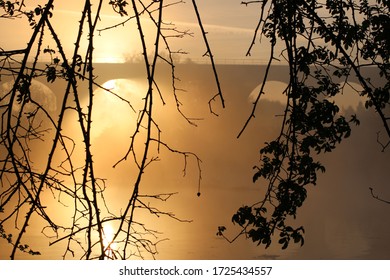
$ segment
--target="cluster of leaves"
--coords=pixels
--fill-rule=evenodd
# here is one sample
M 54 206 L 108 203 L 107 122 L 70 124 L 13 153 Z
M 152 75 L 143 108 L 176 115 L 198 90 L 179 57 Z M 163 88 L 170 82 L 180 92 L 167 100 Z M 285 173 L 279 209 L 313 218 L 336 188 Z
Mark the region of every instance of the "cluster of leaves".
M 6 242 L 12 243 L 12 234 L 8 234 L 6 233 L 2 224 L 0 224 L 0 237 L 6 240 L 8 241 Z
M 114 11 L 122 16 L 127 16 L 128 14 L 125 8 L 128 4 L 128 2 L 124 0 L 110 0 L 109 3 L 109 5 L 111 5 Z
M 20 104 L 22 103 L 24 104 L 29 102 L 31 97 L 30 87 L 31 85 L 31 77 L 27 75 L 23 75 L 20 80 L 18 84 L 16 86 L 17 93 L 16 97 L 16 101 Z
M 377 65 L 381 71 L 381 75 L 389 75 L 389 70 L 386 64 L 389 65 L 390 39 L 389 35 L 390 29 L 390 16 L 389 11 L 390 1 L 377 1 L 379 5 L 375 6 L 369 5 L 368 0 L 363 0 L 361 3 L 360 10 L 365 16 L 365 18 L 359 27 L 357 34 L 362 41 L 362 46 L 361 51 L 363 59 L 368 59 L 376 61 L 378 56 L 383 61 L 383 65 L 379 64 Z
M 37 5 L 33 10 L 29 10 L 25 9 L 25 6 L 24 1 L 0 1 L 0 8 L 4 10 L 5 14 L 0 15 L 0 17 L 14 18 L 23 15 L 27 17 L 29 24 L 32 28 L 36 28 L 36 17 L 41 17 L 44 13 L 47 17 L 51 18 L 53 15 L 52 11 L 54 8 L 53 4 L 49 6 L 45 5 L 46 6 Z M 48 8 L 46 14 L 44 11 Z
M 50 63 L 46 64 L 46 68 L 44 70 L 44 74 L 46 77 L 47 82 L 53 83 L 57 78 L 63 79 L 68 81 L 70 79 L 75 76 L 83 80 L 86 78 L 85 74 L 91 70 L 91 67 L 85 63 L 81 55 L 80 54 L 76 54 L 73 59 L 72 63 L 75 65 L 74 69 L 69 67 L 70 63 L 65 61 L 61 61 L 61 59 L 55 55 L 57 51 L 49 47 L 48 47 L 43 50 L 43 53 L 50 55 Z
M 0 7 L 5 11 L 6 15 L 11 17 L 15 15 L 15 12 L 19 9 L 20 5 L 20 2 L 18 1 L 5 1 L 1 0 L 0 3 Z
M 23 244 L 25 245 L 20 244 L 19 243 L 18 248 L 21 252 L 27 253 L 31 255 L 40 255 L 42 254 L 38 251 L 36 251 L 32 250 L 28 244 Z M 12 237 L 13 239 L 13 235 L 12 234 L 8 234 L 6 233 L 2 224 L 0 224 L 0 237 L 6 240 L 8 243 L 13 244 Z
M 263 37 L 268 38 L 271 46 L 271 55 L 268 65 L 268 70 L 276 58 L 274 52 L 278 44 L 285 47 L 280 54 L 285 60 L 289 68 L 290 77 L 289 84 L 285 92 L 287 103 L 280 135 L 260 150 L 260 165 L 255 167 L 256 171 L 252 181 L 267 185 L 264 198 L 250 206 L 242 206 L 232 218 L 233 223 L 238 224 L 242 229 L 238 236 L 243 234 L 258 244 L 264 244 L 266 248 L 271 244 L 272 236 L 279 232 L 279 242 L 285 250 L 292 239 L 296 243 L 304 244 L 302 225 L 295 228 L 291 225 L 290 218 L 296 219 L 298 210 L 303 204 L 307 196 L 307 186 L 316 185 L 318 172 L 325 172 L 325 167 L 315 159 L 315 155 L 333 151 L 340 142 L 351 135 L 351 124 L 359 124 L 358 116 L 352 115 L 349 121 L 341 115 L 338 107 L 332 98 L 342 93 L 343 87 L 349 81 L 352 74 L 356 75 L 363 89 L 359 94 L 367 96 L 366 108 L 374 106 L 381 118 L 385 129 L 389 136 L 388 122 L 390 118 L 386 117 L 383 110 L 389 106 L 389 75 L 390 71 L 389 58 L 389 1 L 377 0 L 375 4 L 362 0 L 357 4 L 353 1 L 338 0 L 312 1 L 267 0 L 243 2 L 245 4 L 261 3 L 261 16 L 257 31 Z M 369 78 L 364 76 L 362 69 L 367 66 L 377 67 L 383 85 L 374 84 Z M 225 227 L 219 227 L 217 235 L 224 236 Z M 267 83 L 267 72 L 264 77 L 263 84 Z M 360 22 L 357 13 L 363 18 Z M 255 116 L 253 111 L 249 119 Z M 254 40 L 248 52 L 254 44 Z
M 48 47 L 43 50 L 43 53 L 45 53 L 49 54 L 51 59 L 49 64 L 46 64 L 46 67 L 44 71 L 47 81 L 48 82 L 52 83 L 58 78 L 68 80 L 70 79 L 68 78 L 77 73 L 73 73 L 66 62 L 61 63 L 61 59 L 58 58 L 58 56 L 53 57 L 56 53 L 56 51 Z M 80 73 L 82 69 L 82 66 L 85 65 L 81 56 L 81 55 L 77 54 L 74 59 L 74 63 L 77 68 L 75 69 L 82 79 L 82 74 Z
M 39 5 L 33 10 L 25 11 L 24 13 L 28 19 L 29 23 L 29 25 L 33 28 L 35 28 L 37 23 L 35 18 L 38 17 L 42 16 L 44 13 L 45 8 L 46 10 L 46 6 L 42 7 L 43 6 Z M 52 9 L 53 11 L 54 7 L 52 4 L 47 11 L 46 15 L 50 18 L 53 16 Z
M 280 232 L 279 244 L 283 244 L 282 249 L 286 249 L 291 239 L 296 243 L 304 244 L 304 240 L 303 235 L 304 231 L 303 226 L 295 229 L 290 226 L 286 226 L 283 219 L 280 219 L 281 215 L 274 213 L 271 219 L 264 217 L 267 211 L 266 207 L 254 207 L 244 206 L 239 209 L 232 219 L 233 223 L 236 223 L 242 227 L 246 227 L 251 226 L 246 235 L 259 245 L 262 244 L 267 248 L 271 245 L 273 231 L 277 228 Z M 283 211 L 285 210 L 279 209 L 277 211 Z

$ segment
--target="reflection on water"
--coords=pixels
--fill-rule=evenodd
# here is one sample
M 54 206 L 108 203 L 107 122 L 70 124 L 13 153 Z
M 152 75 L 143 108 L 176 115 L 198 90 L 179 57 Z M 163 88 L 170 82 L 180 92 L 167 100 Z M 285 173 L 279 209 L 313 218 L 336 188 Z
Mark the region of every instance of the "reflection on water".
M 166 259 L 305 259 L 390 259 L 390 246 L 388 238 L 390 232 L 388 224 L 382 227 L 383 221 L 374 217 L 369 225 L 364 221 L 356 222 L 340 210 L 338 219 L 332 213 L 328 215 L 322 210 L 320 202 L 319 207 L 311 206 L 312 216 L 306 215 L 300 221 L 305 227 L 306 231 L 305 238 L 305 245 L 301 247 L 293 244 L 286 250 L 281 250 L 276 240 L 266 251 L 263 246 L 257 246 L 250 241 L 243 238 L 232 244 L 227 243 L 226 241 L 215 236 L 218 222 L 224 221 L 230 231 L 239 232 L 226 218 L 226 212 L 217 213 L 213 222 L 204 220 L 200 217 L 196 218 L 192 225 L 177 225 L 178 229 L 173 231 L 174 236 L 168 241 L 160 244 L 160 253 L 157 258 Z M 358 207 L 355 215 L 360 216 Z
M 227 235 L 234 236 L 240 229 L 231 223 L 231 217 L 240 206 L 254 203 L 263 190 L 261 184 L 252 184 L 252 168 L 258 161 L 258 150 L 264 142 L 268 141 L 278 133 L 280 119 L 274 115 L 285 108 L 275 98 L 261 102 L 256 118 L 241 139 L 237 141 L 236 136 L 251 109 L 248 97 L 258 82 L 237 84 L 234 77 L 243 73 L 242 69 L 221 68 L 221 79 L 229 105 L 217 118 L 209 114 L 207 103 L 209 99 L 207 94 L 214 83 L 204 78 L 207 73 L 190 71 L 190 76 L 182 78 L 189 93 L 182 96 L 183 103 L 188 104 L 185 114 L 205 117 L 198 127 L 189 126 L 175 111 L 159 111 L 159 127 L 163 132 L 164 141 L 172 144 L 174 148 L 194 151 L 202 160 L 202 195 L 197 198 L 197 179 L 196 164 L 188 162 L 187 177 L 182 177 L 183 162 L 181 157 L 161 151 L 161 161 L 153 164 L 145 175 L 143 188 L 153 193 L 180 192 L 163 205 L 163 209 L 174 212 L 180 218 L 194 220 L 190 224 L 164 218 L 145 218 L 145 223 L 163 233 L 160 238 L 170 238 L 158 244 L 158 259 L 390 259 L 390 224 L 388 220 L 389 206 L 382 204 L 371 197 L 367 187 L 372 186 L 384 197 L 390 197 L 386 184 L 390 179 L 388 171 L 389 153 L 381 153 L 376 144 L 376 133 L 380 127 L 373 116 L 364 112 L 362 107 L 357 107 L 363 124 L 354 130 L 352 137 L 346 141 L 333 153 L 322 158 L 327 170 L 326 174 L 320 175 L 318 187 L 309 187 L 308 199 L 298 214 L 297 223 L 305 226 L 305 246 L 292 245 L 286 250 L 281 250 L 276 238 L 268 250 L 242 238 L 231 244 L 216 236 L 217 227 L 223 225 L 227 227 Z M 125 135 L 119 135 L 122 127 L 118 111 L 112 110 L 107 105 L 118 103 L 131 115 L 132 111 L 128 105 L 104 95 L 100 105 L 104 110 L 97 112 L 95 121 L 103 124 L 97 132 L 93 147 L 96 152 L 96 160 L 104 162 L 95 169 L 107 179 L 107 200 L 115 211 L 119 211 L 127 199 L 129 175 L 128 166 L 120 165 L 115 170 L 111 167 L 127 147 L 130 134 L 124 129 Z M 39 229 L 27 240 L 44 254 L 38 257 L 19 254 L 19 258 L 61 259 L 65 249 L 63 244 L 56 244 L 46 249 L 50 240 L 44 237 Z M 127 88 L 129 94 L 135 89 L 143 88 L 132 81 L 123 79 L 111 84 Z M 125 144 L 124 150 L 107 149 L 107 137 L 111 137 L 117 147 Z M 109 244 L 112 233 L 107 227 L 105 247 Z M 166 98 L 167 106 L 176 106 L 172 99 Z M 6 240 L 0 239 L 0 247 L 5 247 Z M 8 258 L 0 249 L 0 259 Z M 167 90 L 171 86 L 168 82 L 161 90 Z M 278 81 L 278 89 L 283 88 Z

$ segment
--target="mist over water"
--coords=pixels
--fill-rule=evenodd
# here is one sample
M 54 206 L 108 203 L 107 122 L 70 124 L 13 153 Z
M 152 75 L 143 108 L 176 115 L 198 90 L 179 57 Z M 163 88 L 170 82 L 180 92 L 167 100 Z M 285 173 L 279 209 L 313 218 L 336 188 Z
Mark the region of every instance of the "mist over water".
M 265 185 L 260 183 L 253 184 L 252 179 L 253 174 L 252 167 L 258 163 L 258 153 L 264 142 L 272 140 L 279 131 L 281 119 L 277 115 L 284 111 L 284 106 L 276 101 L 279 97 L 266 97 L 273 94 L 281 95 L 278 90 L 283 89 L 283 84 L 280 80 L 284 78 L 285 69 L 277 70 L 281 79 L 273 79 L 275 87 L 265 94 L 261 100 L 255 118 L 241 138 L 237 140 L 236 137 L 251 109 L 249 95 L 257 87 L 262 70 L 249 67 L 220 66 L 219 70 L 224 92 L 228 105 L 218 118 L 209 118 L 199 128 L 202 139 L 198 142 L 210 144 L 200 151 L 205 163 L 205 178 L 203 182 L 205 195 L 201 197 L 205 202 L 200 202 L 202 213 L 197 212 L 193 227 L 198 223 L 198 229 L 192 241 L 187 241 L 187 248 L 198 248 L 197 245 L 202 244 L 202 256 L 209 258 L 233 259 L 237 258 L 316 259 L 389 259 L 390 245 L 387 241 L 390 229 L 387 217 L 390 210 L 388 205 L 374 200 L 370 195 L 369 187 L 373 187 L 382 198 L 390 197 L 388 186 L 389 176 L 388 171 L 389 153 L 381 151 L 381 147 L 377 142 L 377 132 L 381 130 L 381 125 L 376 114 L 365 110 L 361 101 L 351 100 L 351 106 L 343 106 L 342 112 L 347 118 L 356 113 L 362 124 L 353 128 L 352 136 L 344 141 L 334 152 L 320 156 L 320 160 L 326 165 L 327 173 L 319 175 L 318 186 L 308 186 L 308 197 L 303 207 L 299 210 L 296 224 L 305 226 L 305 245 L 301 247 L 292 245 L 285 251 L 281 250 L 276 240 L 267 251 L 262 246 L 257 247 L 248 240 L 241 240 L 235 244 L 226 244 L 225 240 L 216 240 L 215 233 L 218 225 L 225 225 L 232 236 L 240 230 L 231 224 L 231 217 L 240 206 L 249 205 L 257 200 L 264 190 Z M 206 92 L 213 85 L 207 84 L 198 89 L 195 94 Z M 342 104 L 347 105 L 347 96 L 353 94 L 346 89 L 343 96 Z M 214 135 L 212 143 L 207 135 Z M 196 258 L 196 254 L 192 253 L 188 258 Z
M 180 79 L 178 86 L 186 90 L 177 93 L 183 104 L 181 108 L 185 116 L 202 120 L 196 121 L 197 126 L 192 126 L 175 110 L 176 104 L 171 94 L 172 86 L 168 69 L 159 77 L 166 106 L 156 97 L 156 119 L 162 132 L 162 140 L 173 148 L 196 153 L 202 160 L 201 196 L 197 197 L 198 173 L 195 160 L 189 158 L 187 173 L 183 178 L 183 157 L 162 149 L 159 155 L 160 161 L 153 163 L 147 170 L 143 183 L 144 193 L 179 192 L 160 207 L 173 212 L 180 218 L 193 221 L 189 224 L 163 218 L 149 218 L 146 222 L 162 233 L 161 237 L 170 239 L 158 245 L 157 259 L 390 259 L 390 225 L 388 217 L 390 207 L 372 198 L 368 187 L 374 187 L 375 193 L 386 199 L 390 199 L 388 163 L 390 159 L 388 151 L 382 152 L 377 140 L 377 132 L 382 129 L 375 113 L 366 111 L 362 104 L 344 108 L 343 112 L 347 116 L 356 113 L 361 122 L 361 126 L 353 127 L 352 136 L 344 141 L 333 153 L 322 155 L 320 159 L 326 167 L 326 173 L 319 175 L 318 186 L 308 186 L 308 197 L 302 208 L 298 210 L 297 224 L 305 227 L 305 245 L 301 247 L 291 244 L 287 250 L 281 250 L 276 238 L 268 250 L 242 238 L 231 244 L 216 236 L 217 227 L 223 225 L 227 227 L 227 235 L 233 237 L 241 229 L 231 223 L 231 217 L 239 207 L 246 204 L 250 205 L 260 199 L 265 187 L 265 182 L 252 183 L 253 167 L 259 163 L 259 151 L 266 141 L 271 141 L 280 132 L 281 114 L 284 109 L 279 92 L 287 79 L 288 70 L 280 65 L 270 73 L 273 87 L 262 97 L 256 115 L 241 138 L 237 139 L 238 134 L 250 113 L 252 106 L 253 96 L 260 84 L 264 68 L 252 65 L 243 66 L 219 65 L 217 69 L 227 106 L 223 110 L 218 102 L 212 103 L 213 109 L 219 116 L 215 116 L 209 112 L 208 100 L 217 93 L 211 67 L 207 65 L 178 65 L 177 74 Z M 114 210 L 126 201 L 129 187 L 129 166 L 125 163 L 113 169 L 113 165 L 128 148 L 131 126 L 137 115 L 127 107 L 104 99 L 97 109 L 95 121 L 102 124 L 96 132 L 93 147 L 98 162 L 96 168 L 109 181 L 107 195 Z M 144 88 L 143 73 L 139 66 L 127 64 L 103 65 L 97 67 L 99 82 L 116 81 L 121 85 L 124 94 L 139 98 L 138 92 L 142 92 Z M 45 252 L 48 241 L 38 232 L 30 238 L 43 254 L 40 258 L 60 259 L 63 252 L 57 245 Z M 55 83 L 50 85 L 52 92 L 60 92 Z M 57 107 L 61 99 L 57 95 Z M 0 258 L 8 258 L 0 253 Z

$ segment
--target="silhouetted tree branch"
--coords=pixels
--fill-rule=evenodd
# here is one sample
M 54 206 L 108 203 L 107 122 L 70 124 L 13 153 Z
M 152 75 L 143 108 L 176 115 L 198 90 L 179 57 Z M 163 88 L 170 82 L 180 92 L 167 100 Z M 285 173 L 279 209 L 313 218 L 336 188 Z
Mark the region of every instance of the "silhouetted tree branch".
M 206 46 L 206 53 L 203 55 L 209 57 L 211 62 L 214 74 L 217 87 L 218 91 L 216 95 L 211 98 L 209 102 L 209 108 L 211 113 L 215 115 L 217 115 L 212 108 L 211 102 L 215 101 L 215 98 L 220 98 L 223 109 L 225 106 L 224 98 L 223 97 L 219 80 L 215 64 L 213 55 L 207 39 L 207 33 L 204 29 L 201 18 L 200 14 L 197 7 L 196 0 L 192 0 L 193 7 L 197 17 L 199 26 Z
M 163 240 L 159 238 L 160 232 L 150 228 L 139 213 L 146 213 L 153 216 L 170 218 L 182 222 L 191 222 L 154 206 L 153 202 L 165 202 L 176 193 L 144 193 L 143 178 L 148 166 L 155 162 L 161 145 L 171 152 L 181 154 L 185 160 L 184 175 L 187 168 L 187 157 L 192 156 L 196 159 L 199 172 L 198 195 L 200 194 L 201 160 L 196 154 L 172 149 L 161 137 L 161 131 L 155 111 L 155 102 L 159 97 L 164 105 L 165 95 L 171 93 L 161 90 L 157 77 L 159 61 L 171 66 L 172 91 L 178 112 L 191 124 L 193 120 L 182 113 L 175 83 L 177 79 L 173 56 L 186 52 L 171 50 L 169 39 L 192 35 L 189 30 L 181 31 L 172 24 L 164 22 L 164 10 L 183 1 L 132 1 L 114 0 L 107 3 L 101 0 L 86 0 L 81 11 L 77 29 L 71 31 L 75 38 L 73 49 L 69 50 L 62 45 L 60 35 L 52 24 L 52 16 L 56 12 L 53 0 L 49 0 L 44 6 L 38 5 L 32 10 L 27 9 L 23 1 L 0 1 L 0 17 L 4 20 L 27 21 L 33 30 L 25 49 L 8 49 L 0 45 L 0 74 L 10 88 L 5 87 L 0 96 L 0 237 L 7 241 L 11 259 L 16 259 L 18 251 L 35 255 L 41 253 L 24 243 L 33 231 L 31 225 L 39 221 L 44 223 L 42 234 L 50 239 L 50 245 L 63 244 L 63 258 L 98 259 L 120 259 L 154 257 L 157 252 L 157 244 Z M 130 171 L 136 170 L 136 176 L 127 178 L 127 182 L 123 188 L 128 196 L 124 205 L 117 206 L 115 202 L 108 201 L 106 193 L 112 182 L 100 177 L 95 156 L 93 133 L 96 124 L 93 120 L 94 113 L 100 109 L 96 104 L 96 89 L 104 91 L 126 104 L 129 110 L 138 114 L 127 151 L 114 165 L 127 164 Z M 146 74 L 147 90 L 143 94 L 142 107 L 136 109 L 129 100 L 114 89 L 109 89 L 96 81 L 99 74 L 95 60 L 96 36 L 130 23 L 135 23 L 139 34 L 130 38 L 139 40 Z M 58 112 L 50 111 L 47 104 L 38 98 L 34 88 L 37 79 L 45 79 L 47 83 L 57 83 L 63 91 L 55 93 L 61 100 Z M 103 5 L 110 5 L 115 13 L 125 19 L 119 24 L 100 28 L 101 13 Z M 153 42 L 149 44 L 145 37 L 145 20 L 153 24 Z M 113 227 L 113 236 L 108 240 L 107 225 Z M 65 122 L 71 122 L 71 132 L 66 127 Z M 48 196 L 56 203 L 48 205 Z M 223 99 L 218 82 L 219 95 L 223 104 Z M 58 213 L 63 213 L 63 220 L 57 218 Z M 164 57 L 161 50 L 165 50 L 169 53 Z M 213 70 L 217 79 L 217 73 L 213 63 Z M 46 147 L 39 150 L 40 144 Z M 45 47 L 47 42 L 53 45 Z
M 335 0 L 321 2 L 317 1 L 284 1 L 264 0 L 262 1 L 242 1 L 243 5 L 259 4 L 260 16 L 247 55 L 251 53 L 257 39 L 261 41 L 268 40 L 271 47 L 271 53 L 258 95 L 253 105 L 253 109 L 238 136 L 242 134 L 253 119 L 270 70 L 277 57 L 281 57 L 289 70 L 288 86 L 283 93 L 286 97 L 286 104 L 280 134 L 260 150 L 260 165 L 254 167 L 255 173 L 252 181 L 264 185 L 264 193 L 257 202 L 241 207 L 232 218 L 232 222 L 239 225 L 241 231 L 229 239 L 225 234 L 226 226 L 218 227 L 217 235 L 231 242 L 243 235 L 255 242 L 269 247 L 275 237 L 285 250 L 291 241 L 304 245 L 304 227 L 293 228 L 290 224 L 307 197 L 307 187 L 317 184 L 317 172 L 325 172 L 325 167 L 315 159 L 314 154 L 332 152 L 340 142 L 351 135 L 351 124 L 360 124 L 355 114 L 348 119 L 340 113 L 339 108 L 332 98 L 342 93 L 344 85 L 356 77 L 363 90 L 356 90 L 356 94 L 367 98 L 365 105 L 367 109 L 373 107 L 381 120 L 387 139 L 383 142 L 378 140 L 384 151 L 390 142 L 390 137 L 388 109 L 389 105 L 390 70 L 389 51 L 390 43 L 388 35 L 390 18 L 388 1 L 357 1 Z M 376 82 L 363 70 L 368 67 L 376 72 Z
M 377 200 L 385 203 L 390 204 L 390 201 L 386 200 L 385 200 L 381 198 L 377 195 L 374 194 L 374 192 L 373 188 L 370 187 L 369 189 L 373 198 Z

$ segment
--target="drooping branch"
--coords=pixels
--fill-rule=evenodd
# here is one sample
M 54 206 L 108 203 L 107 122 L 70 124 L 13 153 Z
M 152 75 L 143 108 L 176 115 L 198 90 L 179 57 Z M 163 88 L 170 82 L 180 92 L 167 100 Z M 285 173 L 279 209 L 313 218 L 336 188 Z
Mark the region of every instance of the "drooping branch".
M 304 227 L 293 228 L 288 221 L 296 217 L 298 208 L 302 206 L 307 196 L 307 187 L 317 183 L 317 174 L 325 171 L 325 167 L 317 161 L 313 152 L 319 154 L 333 151 L 342 140 L 351 134 L 351 123 L 359 123 L 354 115 L 349 122 L 341 113 L 337 104 L 328 100 L 341 93 L 346 85 L 355 74 L 370 102 L 365 103 L 367 108 L 373 106 L 379 115 L 388 136 L 388 118 L 385 114 L 388 104 L 388 51 L 382 51 L 388 44 L 381 34 L 370 33 L 382 25 L 376 21 L 373 25 L 369 13 L 371 7 L 363 7 L 359 10 L 367 20 L 360 26 L 355 17 L 350 24 L 345 12 L 354 13 L 349 10 L 361 8 L 342 1 L 328 1 L 326 6 L 314 1 L 247 1 L 241 3 L 246 5 L 260 3 L 260 18 L 253 37 L 268 38 L 271 46 L 271 52 L 259 92 L 250 115 L 238 136 L 242 134 L 254 117 L 258 101 L 263 92 L 277 45 L 282 47 L 280 54 L 289 70 L 288 84 L 283 93 L 287 98 L 279 135 L 274 140 L 267 142 L 260 152 L 260 164 L 256 166 L 253 181 L 267 186 L 257 202 L 242 207 L 232 216 L 232 221 L 240 227 L 238 234 L 229 239 L 225 234 L 226 226 L 220 226 L 216 234 L 231 242 L 244 235 L 256 243 L 269 247 L 276 234 L 282 249 L 286 249 L 291 241 L 304 245 Z M 383 86 L 375 86 L 369 77 L 364 76 L 363 68 L 368 65 L 377 67 Z M 388 19 L 388 7 L 379 2 L 371 8 L 380 14 L 384 23 Z M 383 149 L 388 146 L 380 142 L 378 133 L 378 141 Z M 254 46 L 254 38 L 250 45 L 249 52 Z M 367 43 L 370 39 L 380 45 Z M 323 14 L 329 12 L 329 17 Z
M 365 92 L 369 98 L 373 103 L 374 107 L 380 118 L 387 134 L 388 138 L 390 138 L 390 128 L 389 124 L 388 119 L 385 115 L 382 106 L 374 95 L 372 86 L 371 88 L 367 81 L 363 76 L 360 68 L 353 60 L 350 55 L 342 45 L 342 42 L 332 31 L 325 23 L 323 19 L 321 19 L 317 12 L 307 3 L 304 0 L 303 3 L 308 12 L 310 17 L 315 20 L 315 21 L 324 31 L 331 39 L 332 43 L 336 46 L 336 50 L 338 50 L 342 53 L 343 57 L 347 62 L 347 64 L 353 69 L 355 74 L 363 88 Z
M 149 2 L 141 0 L 130 2 L 119 0 L 109 1 L 120 15 L 127 16 L 127 7 L 132 6 L 134 14 L 127 19 L 136 21 L 139 32 L 137 36 L 141 43 L 148 87 L 143 100 L 144 106 L 140 109 L 135 131 L 131 140 L 129 151 L 118 164 L 132 155 L 131 161 L 138 169 L 135 180 L 128 178 L 126 189 L 130 187 L 128 201 L 117 210 L 112 212 L 113 202 L 106 200 L 106 191 L 110 185 L 110 180 L 100 178 L 93 153 L 95 144 L 91 133 L 94 127 L 93 116 L 99 109 L 95 100 L 96 89 L 104 90 L 128 105 L 130 110 L 136 110 L 122 94 L 97 83 L 98 72 L 95 68 L 95 35 L 110 29 L 98 29 L 101 8 L 105 1 L 86 0 L 82 9 L 73 47 L 69 56 L 50 18 L 55 11 L 51 0 L 44 7 L 38 6 L 32 11 L 25 10 L 23 4 L 7 12 L 7 17 L 20 20 L 26 19 L 34 29 L 26 49 L 0 50 L 0 62 L 1 76 L 11 80 L 15 85 L 0 97 L 1 122 L 0 193 L 0 219 L 1 237 L 6 238 L 11 247 L 11 258 L 16 258 L 17 251 L 33 254 L 38 253 L 21 242 L 31 234 L 25 229 L 38 218 L 45 223 L 41 233 L 50 239 L 50 245 L 65 242 L 63 258 L 112 259 L 143 258 L 146 253 L 153 257 L 157 252 L 157 244 L 165 239 L 158 239 L 159 232 L 148 227 L 138 215 L 139 211 L 176 220 L 180 222 L 188 222 L 172 213 L 153 206 L 152 201 L 166 202 L 173 194 L 140 194 L 143 186 L 142 178 L 148 166 L 158 159 L 153 154 L 151 141 L 157 141 L 157 154 L 162 143 L 160 128 L 154 112 L 156 93 L 164 103 L 164 92 L 156 78 L 160 59 L 171 65 L 173 84 L 175 79 L 173 54 L 186 52 L 170 50 L 168 39 L 191 35 L 190 31 L 180 31 L 171 24 L 164 23 L 162 10 L 183 1 L 172 2 L 160 1 Z M 32 90 L 36 78 L 45 78 L 48 83 L 58 83 L 62 89 L 55 93 L 62 98 L 60 108 L 53 115 Z M 153 23 L 155 40 L 150 46 L 145 33 L 145 15 L 149 16 L 149 21 Z M 37 165 L 35 160 L 37 145 L 35 141 L 39 141 L 48 146 L 39 159 L 44 163 Z M 65 221 L 53 219 L 54 213 L 63 212 L 69 218 Z M 115 226 L 113 239 L 108 241 L 106 226 Z M 47 197 L 43 198 L 43 189 L 54 203 L 54 207 L 46 205 Z M 165 61 L 159 52 L 165 47 L 169 52 L 169 56 Z M 43 42 L 54 43 L 54 47 L 43 48 Z M 134 147 L 141 142 L 145 143 L 141 150 Z M 65 126 L 65 122 L 71 122 L 71 131 Z M 16 232 L 15 239 L 7 232 Z M 184 153 L 186 166 L 188 153 Z M 174 85 L 174 92 L 179 89 Z
M 275 44 L 271 44 L 271 54 L 268 62 L 266 68 L 263 79 L 263 81 L 258 94 L 253 104 L 252 110 L 249 117 L 247 119 L 240 132 L 238 133 L 237 138 L 241 138 L 240 137 L 244 132 L 252 119 L 253 118 L 255 118 L 255 113 L 261 97 L 264 93 L 264 88 L 267 82 L 272 63 L 274 59 L 274 54 Z
M 211 59 L 210 60 L 214 74 L 215 79 L 218 91 L 216 95 L 212 97 L 209 101 L 209 108 L 211 113 L 215 115 L 218 115 L 212 108 L 211 102 L 215 101 L 215 98 L 219 98 L 221 102 L 223 108 L 225 108 L 225 102 L 223 97 L 221 88 L 216 68 L 213 55 L 207 38 L 207 32 L 205 31 L 197 5 L 196 0 L 192 0 L 193 5 L 194 9 L 198 22 L 206 47 L 206 52 L 203 56 L 207 56 Z

